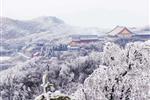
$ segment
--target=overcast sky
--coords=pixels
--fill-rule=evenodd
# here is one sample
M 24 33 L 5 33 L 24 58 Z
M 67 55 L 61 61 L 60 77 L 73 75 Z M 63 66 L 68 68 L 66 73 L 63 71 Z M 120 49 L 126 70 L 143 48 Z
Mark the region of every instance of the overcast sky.
M 67 23 L 75 26 L 92 27 L 97 27 L 108 28 L 113 27 L 117 25 L 128 26 L 132 27 L 133 26 L 141 26 L 148 25 L 149 17 L 149 4 L 148 0 L 0 0 L 1 2 L 2 11 L 1 16 L 6 17 L 8 17 L 16 19 L 26 20 L 41 16 L 55 16 L 63 20 Z

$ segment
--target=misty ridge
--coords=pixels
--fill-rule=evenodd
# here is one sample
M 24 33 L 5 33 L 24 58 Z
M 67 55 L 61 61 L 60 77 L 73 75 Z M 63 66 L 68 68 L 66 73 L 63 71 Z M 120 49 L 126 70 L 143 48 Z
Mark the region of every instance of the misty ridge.
M 150 26 L 137 27 L 115 26 L 110 29 L 106 29 L 94 27 L 80 28 L 82 27 L 73 26 L 66 23 L 62 20 L 56 17 L 50 16 L 44 16 L 36 18 L 29 20 L 19 20 L 3 17 L 0 18 L 0 23 L 3 23 L 0 27 L 1 35 L 1 39 L 0 54 L 1 58 L 0 65 L 0 100 L 149 100 L 150 98 L 150 30 Z

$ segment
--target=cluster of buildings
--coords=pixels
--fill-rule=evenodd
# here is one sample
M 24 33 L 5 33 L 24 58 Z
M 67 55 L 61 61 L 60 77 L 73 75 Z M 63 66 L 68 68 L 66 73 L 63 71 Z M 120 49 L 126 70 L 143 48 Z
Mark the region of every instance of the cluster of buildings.
M 99 41 L 99 37 L 96 35 L 74 35 L 70 36 L 71 40 L 68 44 L 68 50 L 79 50 L 80 49 L 80 45 L 89 44 L 87 43 L 95 42 Z
M 71 38 L 71 40 L 68 45 L 68 49 L 71 50 L 78 50 L 80 46 L 80 45 L 84 44 L 93 43 L 100 41 L 102 41 L 100 40 L 105 38 L 103 36 L 101 39 L 101 36 L 95 35 L 73 35 L 69 37 Z M 110 31 L 111 32 L 106 33 L 108 39 L 110 36 L 110 38 L 115 37 L 128 38 L 132 36 L 133 35 L 135 34 L 128 29 L 128 28 L 120 26 L 116 26 L 115 28 Z
M 135 36 L 137 39 L 137 35 L 132 32 L 127 28 L 122 26 L 116 26 L 116 27 L 107 33 L 104 35 L 106 36 L 100 35 L 101 36 L 97 35 L 80 35 L 82 34 L 76 35 L 72 35 L 68 38 L 70 38 L 68 44 L 58 45 L 53 47 L 51 50 L 52 51 L 56 51 L 54 52 L 61 51 L 76 51 L 80 50 L 84 45 L 86 48 L 87 44 L 89 46 L 90 43 L 96 43 L 102 41 L 101 43 L 105 41 L 107 42 L 109 42 L 107 41 L 112 42 L 116 41 L 122 45 L 126 44 L 129 40 L 135 39 Z M 31 51 L 35 53 L 31 53 L 32 55 L 32 57 L 37 56 L 39 56 L 41 52 L 39 54 L 39 50 L 40 51 L 42 47 L 43 49 L 44 51 L 48 51 L 49 52 L 50 50 L 44 49 L 43 47 L 46 47 L 42 45 L 44 44 L 37 44 L 34 46 L 30 46 L 33 48 L 27 48 L 29 49 L 33 49 L 28 51 Z M 50 49 L 50 46 L 46 46 L 47 47 Z M 141 40 L 141 35 L 140 38 Z M 44 41 L 43 43 L 45 43 Z M 130 38 L 131 37 L 133 38 Z

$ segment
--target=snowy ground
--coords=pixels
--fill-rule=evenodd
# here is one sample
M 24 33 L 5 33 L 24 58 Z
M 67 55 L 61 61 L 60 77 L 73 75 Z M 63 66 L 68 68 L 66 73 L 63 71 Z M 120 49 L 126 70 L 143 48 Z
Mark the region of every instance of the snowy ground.
M 8 60 L 12 57 L 6 56 L 0 56 L 0 62 L 3 62 Z

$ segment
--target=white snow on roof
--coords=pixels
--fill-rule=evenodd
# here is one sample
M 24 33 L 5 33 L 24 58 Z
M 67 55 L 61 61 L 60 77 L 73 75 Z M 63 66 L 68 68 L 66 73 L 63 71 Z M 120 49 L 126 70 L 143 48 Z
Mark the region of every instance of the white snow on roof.
M 111 30 L 108 34 L 113 36 L 116 35 L 122 31 L 125 27 L 119 26 L 115 27 L 112 31 Z
M 98 40 L 98 36 L 96 35 L 75 35 L 71 36 L 72 40 L 80 41 L 81 40 Z
M 106 34 L 113 36 L 117 35 L 125 29 L 126 30 L 130 32 L 131 34 L 132 32 L 125 27 L 121 26 L 118 26 L 116 27 L 111 31 Z

